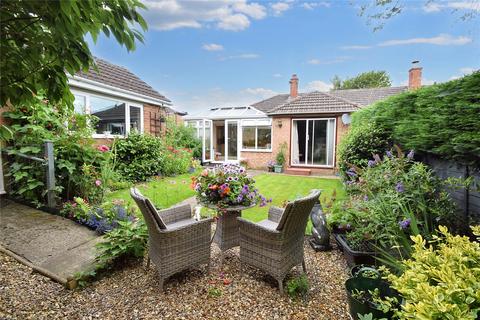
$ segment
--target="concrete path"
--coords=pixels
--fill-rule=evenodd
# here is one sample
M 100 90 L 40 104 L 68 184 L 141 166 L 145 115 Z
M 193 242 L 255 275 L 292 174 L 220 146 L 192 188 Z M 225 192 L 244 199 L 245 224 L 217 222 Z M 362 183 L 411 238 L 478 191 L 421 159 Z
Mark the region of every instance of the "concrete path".
M 87 271 L 92 268 L 95 255 L 95 244 L 102 240 L 95 232 L 70 220 L 6 200 L 7 204 L 0 208 L 0 249 L 23 263 L 28 265 L 36 271 L 45 275 L 71 288 L 77 286 L 74 277 L 77 272 Z

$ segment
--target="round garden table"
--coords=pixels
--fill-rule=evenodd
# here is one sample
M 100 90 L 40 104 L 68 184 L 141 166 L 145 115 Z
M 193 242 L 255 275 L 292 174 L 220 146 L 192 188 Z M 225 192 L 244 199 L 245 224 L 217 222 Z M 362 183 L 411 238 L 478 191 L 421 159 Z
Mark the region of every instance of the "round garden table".
M 257 204 L 253 204 L 249 206 L 232 206 L 225 208 L 220 209 L 216 206 L 211 204 L 202 204 L 211 209 L 216 210 L 218 214 L 217 217 L 216 228 L 213 240 L 218 246 L 223 253 L 225 251 L 234 247 L 239 246 L 240 237 L 239 228 L 239 223 L 236 217 L 240 217 L 242 210 L 248 209 L 253 207 Z

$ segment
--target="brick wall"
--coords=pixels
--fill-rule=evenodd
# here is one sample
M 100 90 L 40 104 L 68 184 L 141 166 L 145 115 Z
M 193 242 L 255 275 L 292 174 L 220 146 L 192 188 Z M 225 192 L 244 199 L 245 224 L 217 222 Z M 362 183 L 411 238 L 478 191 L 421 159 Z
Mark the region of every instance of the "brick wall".
M 167 109 L 165 108 L 152 105 L 144 104 L 144 133 L 149 133 L 158 136 L 163 134 L 165 129 L 166 123 L 159 120 L 164 119 L 171 118 L 178 124 L 184 123 L 183 122 L 182 116 L 177 114 L 167 113 Z
M 272 160 L 275 156 L 275 154 L 271 152 L 255 152 L 241 151 L 240 155 L 240 159 L 246 161 L 247 163 L 248 168 L 261 169 L 266 169 L 266 165 L 268 161 Z

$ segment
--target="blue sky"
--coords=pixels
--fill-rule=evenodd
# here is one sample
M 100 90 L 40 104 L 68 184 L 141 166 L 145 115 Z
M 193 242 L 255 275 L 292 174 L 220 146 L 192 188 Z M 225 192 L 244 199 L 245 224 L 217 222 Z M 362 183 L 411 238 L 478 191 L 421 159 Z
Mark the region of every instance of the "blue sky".
M 300 79 L 300 91 L 328 90 L 334 74 L 344 78 L 369 70 L 386 70 L 390 75 L 394 85 L 405 85 L 411 60 L 421 60 L 424 83 L 443 82 L 480 68 L 480 18 L 464 22 L 459 18 L 466 7 L 480 13 L 480 1 L 405 1 L 404 12 L 388 21 L 382 30 L 373 32 L 365 17 L 358 16 L 360 2 L 353 5 L 348 1 L 242 1 L 222 0 L 206 1 L 152 0 L 145 2 L 149 9 L 144 15 L 149 25 L 144 44 L 139 44 L 136 51 L 129 53 L 112 39 L 102 37 L 90 48 L 95 55 L 127 68 L 172 100 L 176 109 L 194 113 L 211 107 L 226 106 L 244 106 L 279 93 L 287 93 L 289 77 L 295 72 Z

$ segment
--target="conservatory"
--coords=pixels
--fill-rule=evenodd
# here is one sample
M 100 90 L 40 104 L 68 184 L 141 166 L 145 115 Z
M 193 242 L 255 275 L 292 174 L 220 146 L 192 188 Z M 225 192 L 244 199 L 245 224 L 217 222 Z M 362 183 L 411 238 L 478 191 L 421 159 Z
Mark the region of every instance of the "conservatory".
M 212 163 L 235 162 L 239 162 L 243 160 L 255 161 L 255 158 L 267 156 L 269 159 L 272 152 L 272 123 L 271 118 L 267 117 L 264 113 L 250 106 L 248 107 L 214 108 L 203 114 L 188 116 L 184 118 L 186 124 L 196 129 L 197 137 L 201 139 L 202 143 L 202 161 Z

